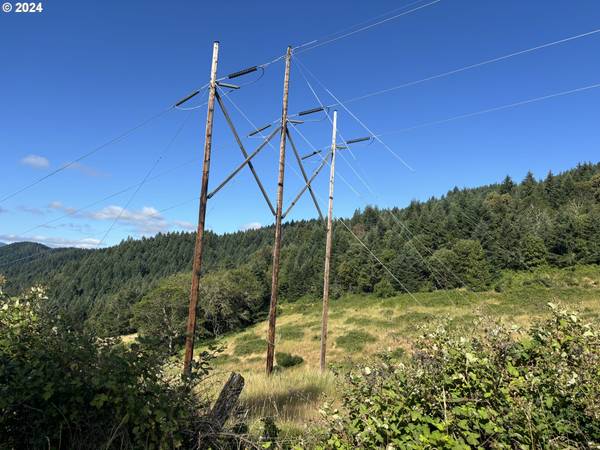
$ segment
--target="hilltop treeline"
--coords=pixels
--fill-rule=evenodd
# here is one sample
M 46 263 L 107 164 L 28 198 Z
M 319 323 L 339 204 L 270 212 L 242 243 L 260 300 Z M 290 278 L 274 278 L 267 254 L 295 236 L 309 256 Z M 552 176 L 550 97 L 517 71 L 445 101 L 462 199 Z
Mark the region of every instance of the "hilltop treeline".
M 520 183 L 505 177 L 501 183 L 472 189 L 453 189 L 444 196 L 423 202 L 414 201 L 406 208 L 380 209 L 368 206 L 344 221 L 352 234 L 338 221 L 335 226 L 332 286 L 335 295 L 347 292 L 373 292 L 384 297 L 405 290 L 411 291 L 463 287 L 478 290 L 490 288 L 502 269 L 525 270 L 544 264 L 561 267 L 584 263 L 600 263 L 600 164 L 586 163 L 559 175 L 550 174 L 538 181 L 530 172 Z M 95 319 L 113 309 L 129 308 L 160 283 L 161 278 L 190 270 L 195 235 L 191 233 L 169 233 L 139 240 L 129 239 L 114 247 L 99 250 L 53 249 L 30 243 L 14 244 L 0 248 L 0 270 L 8 279 L 7 292 L 16 292 L 36 282 L 48 284 L 52 298 L 78 316 L 82 322 Z M 280 285 L 282 299 L 293 301 L 305 295 L 317 296 L 321 294 L 325 231 L 322 221 L 294 221 L 284 225 Z M 260 284 L 268 284 L 273 227 L 221 235 L 208 232 L 204 263 L 206 273 L 242 269 L 252 274 Z M 388 268 L 383 268 L 358 240 L 362 241 Z M 268 296 L 268 286 L 261 291 Z

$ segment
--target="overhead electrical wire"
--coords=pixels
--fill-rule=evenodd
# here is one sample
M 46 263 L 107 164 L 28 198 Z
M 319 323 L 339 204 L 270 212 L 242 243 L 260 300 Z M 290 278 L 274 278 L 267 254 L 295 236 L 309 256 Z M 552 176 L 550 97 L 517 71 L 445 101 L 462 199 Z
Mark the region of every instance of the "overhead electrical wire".
M 154 115 L 147 119 L 106 142 L 96 147 L 90 151 L 82 155 L 45 175 L 17 190 L 0 198 L 0 203 L 12 198 L 21 193 L 39 184 L 45 180 L 73 166 L 83 160 L 114 143 L 118 142 L 134 132 L 164 115 L 175 108 L 172 106 Z
M 374 197 L 374 198 L 378 199 L 379 197 L 361 175 L 357 171 L 354 167 L 344 156 L 343 152 L 339 154 L 361 182 Z M 439 279 L 438 276 L 443 275 L 438 272 L 438 275 L 435 274 L 435 270 L 421 254 L 414 244 L 411 244 L 425 265 L 429 268 L 437 282 L 439 283 Z M 323 104 L 317 93 L 312 87 L 309 81 L 303 73 L 302 74 L 304 79 L 318 103 L 321 105 Z M 354 193 L 360 198 L 364 197 L 348 182 L 339 174 L 338 174 L 345 184 L 349 186 Z M 349 143 L 354 142 L 359 142 L 361 139 L 346 141 L 338 130 L 340 137 L 347 148 L 350 148 Z M 294 127 L 304 140 L 314 149 L 314 145 L 305 137 L 301 131 Z M 323 110 L 333 126 L 333 122 L 330 117 L 327 110 Z M 319 151 L 315 150 L 313 154 L 319 154 L 320 157 L 323 158 Z M 444 266 L 452 275 L 458 278 L 452 271 Z M 453 305 L 453 301 L 446 292 L 446 295 Z M 409 233 L 411 233 L 409 229 L 401 223 Z M 395 216 L 396 221 L 400 221 Z M 365 245 L 362 241 L 361 245 Z M 459 279 L 463 285 L 462 280 Z M 404 286 L 400 284 L 405 290 Z M 395 276 L 393 278 L 397 280 Z
M 137 183 L 110 194 L 100 199 L 81 207 L 72 209 L 63 215 L 28 229 L 18 235 L 24 235 L 37 229 L 45 227 L 50 224 L 71 216 L 74 216 L 79 213 L 92 207 L 118 196 L 139 186 L 144 183 L 141 181 Z M 146 182 L 157 179 L 175 170 L 200 160 L 202 158 L 196 157 L 164 171 L 157 175 L 146 180 Z
M 297 59 L 296 61 L 301 68 L 302 66 L 328 94 L 353 118 L 379 143 L 385 148 L 397 159 L 409 170 L 412 172 L 416 171 L 410 165 L 376 134 L 360 119 L 342 102 L 329 89 L 305 66 Z
M 378 134 L 377 137 L 406 132 L 425 127 L 442 124 L 466 118 L 477 116 L 508 109 L 550 99 L 600 88 L 600 83 L 596 83 L 590 85 L 546 95 L 525 100 L 486 109 L 474 112 L 459 115 L 444 119 L 442 119 L 413 126 Z
M 443 0 L 435 0 L 425 4 L 394 15 L 365 26 L 359 28 L 355 30 L 330 39 L 318 40 L 311 46 L 308 44 L 304 44 L 298 47 L 299 50 L 295 53 L 298 54 L 303 53 L 339 40 L 370 29 L 414 12 L 441 2 Z M 404 7 L 405 8 L 420 2 L 415 2 Z M 305 47 L 304 49 L 300 49 L 301 47 Z
M 442 78 L 473 69 L 509 59 L 521 55 L 534 52 L 543 49 L 600 33 L 600 28 L 588 32 L 582 33 L 557 40 L 500 56 L 458 68 L 404 83 L 394 86 L 347 99 L 342 101 L 344 104 L 348 104 L 375 96 L 386 94 L 400 89 L 413 86 L 434 80 Z M 331 108 L 339 105 L 339 103 L 332 103 L 324 106 L 327 108 Z M 297 117 L 298 113 L 294 114 L 290 114 L 290 117 Z
M 600 28 L 594 30 L 565 38 L 536 46 L 479 62 L 441 73 L 387 88 L 362 95 L 345 100 L 344 103 L 350 103 L 375 96 L 384 94 L 407 87 L 414 86 L 429 81 L 442 78 L 469 70 L 505 60 L 518 56 L 553 46 L 568 42 L 600 33 Z M 333 104 L 327 107 L 332 107 L 337 105 Z
M 141 182 L 136 188 L 124 206 L 120 211 L 104 234 L 97 246 L 98 247 L 102 245 L 118 221 L 121 219 L 122 215 L 127 209 L 141 189 L 143 187 L 154 170 L 160 162 L 170 150 L 187 123 L 192 116 L 189 112 L 185 118 L 177 129 L 174 135 L 167 144 L 166 146 L 148 170 Z

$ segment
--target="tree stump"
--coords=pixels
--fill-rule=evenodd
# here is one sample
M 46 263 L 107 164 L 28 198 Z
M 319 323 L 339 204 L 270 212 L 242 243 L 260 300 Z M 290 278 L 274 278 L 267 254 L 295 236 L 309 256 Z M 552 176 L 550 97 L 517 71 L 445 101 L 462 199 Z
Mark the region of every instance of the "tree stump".
M 226 422 L 237 405 L 240 396 L 244 386 L 245 381 L 241 374 L 232 372 L 228 380 L 223 387 L 213 407 L 207 417 L 206 430 L 199 435 L 199 448 L 204 448 L 204 444 L 218 436 L 221 432 Z

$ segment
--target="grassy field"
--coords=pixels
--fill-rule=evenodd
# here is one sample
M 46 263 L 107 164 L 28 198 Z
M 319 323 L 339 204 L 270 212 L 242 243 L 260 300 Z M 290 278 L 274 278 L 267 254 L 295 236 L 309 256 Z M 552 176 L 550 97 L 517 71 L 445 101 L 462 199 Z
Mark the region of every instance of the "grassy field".
M 475 333 L 487 324 L 501 322 L 510 325 L 526 326 L 548 314 L 547 302 L 559 303 L 580 312 L 583 318 L 597 318 L 600 313 L 600 267 L 584 266 L 573 269 L 541 269 L 535 272 L 504 274 L 495 291 L 477 293 L 458 290 L 427 293 L 405 294 L 387 298 L 364 295 L 345 296 L 332 301 L 330 307 L 328 358 L 330 364 L 343 368 L 375 358 L 382 351 L 410 352 L 412 340 L 429 329 L 442 325 L 452 329 L 459 329 L 461 333 Z M 322 375 L 318 372 L 321 318 L 321 305 L 319 301 L 307 299 L 301 302 L 281 305 L 278 313 L 276 351 L 302 356 L 304 363 L 299 366 L 281 370 L 270 378 L 264 376 L 265 338 L 268 324 L 262 322 L 242 332 L 225 336 L 217 342 L 225 347 L 224 353 L 218 358 L 215 379 L 217 387 L 231 371 L 240 371 L 246 379 L 246 387 L 242 395 L 242 405 L 247 409 L 252 427 L 258 430 L 260 417 L 272 416 L 286 433 L 299 434 L 313 428 L 319 416 L 318 409 L 325 399 L 335 402 L 337 385 L 333 374 Z

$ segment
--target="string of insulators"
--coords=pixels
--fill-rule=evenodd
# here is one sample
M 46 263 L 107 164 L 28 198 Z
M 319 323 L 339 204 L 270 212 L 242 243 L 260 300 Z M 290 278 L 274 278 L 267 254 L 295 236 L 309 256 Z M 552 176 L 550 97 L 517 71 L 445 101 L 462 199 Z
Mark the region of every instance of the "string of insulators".
M 227 83 L 221 82 L 217 82 L 217 84 L 221 87 L 223 87 L 231 89 L 236 89 L 234 90 L 240 89 L 240 86 Z
M 230 79 L 236 78 L 240 76 L 246 75 L 246 74 L 254 72 L 258 70 L 258 66 L 253 66 L 227 75 L 227 78 Z
M 321 150 L 317 150 L 313 151 L 313 152 L 302 157 L 301 156 L 301 160 L 303 160 L 315 155 L 316 154 L 321 153 Z
M 300 116 L 302 116 L 318 112 L 322 111 L 325 109 L 322 107 L 319 107 L 315 108 L 299 112 L 297 115 Z
M 253 136 L 265 130 L 270 127 L 271 127 L 271 124 L 268 124 L 248 134 L 248 136 Z
M 173 106 L 178 107 L 185 103 L 200 93 L 200 90 L 197 90 L 192 93 L 178 102 Z
M 351 144 L 360 142 L 367 141 L 371 139 L 371 136 L 366 136 L 368 137 L 362 137 L 353 139 L 346 141 L 346 144 Z

